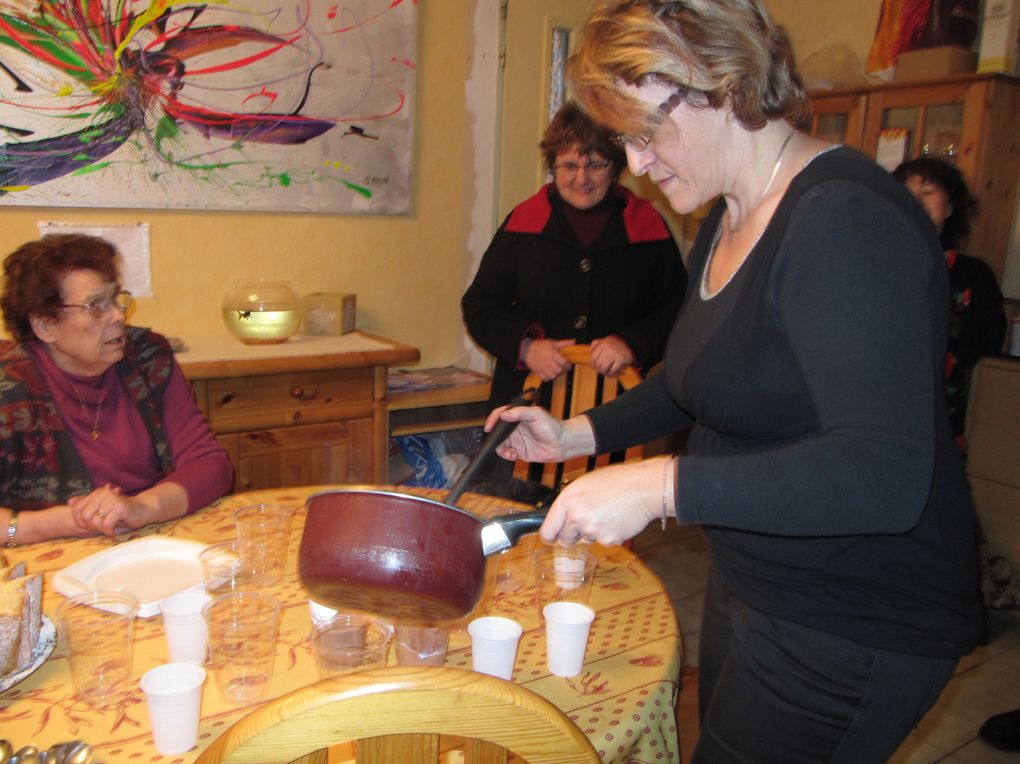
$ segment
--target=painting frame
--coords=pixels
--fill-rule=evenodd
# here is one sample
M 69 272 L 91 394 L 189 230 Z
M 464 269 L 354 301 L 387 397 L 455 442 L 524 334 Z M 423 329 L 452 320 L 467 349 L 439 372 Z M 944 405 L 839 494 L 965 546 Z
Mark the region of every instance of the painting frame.
M 413 0 L 296 0 L 288 5 L 262 0 L 227 0 L 214 4 L 176 0 L 0 0 L 0 205 L 404 215 L 411 213 L 418 3 Z

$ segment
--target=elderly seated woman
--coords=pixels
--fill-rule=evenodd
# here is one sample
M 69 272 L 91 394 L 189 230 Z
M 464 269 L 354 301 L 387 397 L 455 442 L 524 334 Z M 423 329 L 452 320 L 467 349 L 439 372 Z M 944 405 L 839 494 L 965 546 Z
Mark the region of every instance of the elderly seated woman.
M 80 235 L 59 235 L 27 243 L 8 256 L 4 264 L 5 280 L 1 303 L 5 325 L 15 341 L 0 341 L 0 542 L 10 546 L 61 537 L 109 535 L 182 516 L 212 502 L 229 491 L 234 473 L 226 453 L 212 436 L 165 338 L 146 329 L 125 326 L 132 296 L 119 285 L 116 249 L 103 239 Z

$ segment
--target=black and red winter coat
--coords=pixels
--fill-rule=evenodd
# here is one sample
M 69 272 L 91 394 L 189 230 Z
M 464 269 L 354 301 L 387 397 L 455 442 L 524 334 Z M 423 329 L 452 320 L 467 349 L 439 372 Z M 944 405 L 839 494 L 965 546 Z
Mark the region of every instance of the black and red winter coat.
M 663 218 L 650 203 L 615 183 L 608 192 L 616 206 L 601 234 L 587 248 L 581 244 L 561 210 L 564 203 L 550 183 L 512 210 L 486 250 L 474 279 L 461 300 L 465 325 L 473 339 L 496 360 L 490 403 L 503 406 L 521 390 L 527 371 L 519 359 L 522 341 L 528 338 L 574 339 L 580 344 L 613 334 L 623 339 L 634 353 L 639 369 L 645 372 L 661 359 L 663 348 L 683 300 L 687 278 L 679 250 Z

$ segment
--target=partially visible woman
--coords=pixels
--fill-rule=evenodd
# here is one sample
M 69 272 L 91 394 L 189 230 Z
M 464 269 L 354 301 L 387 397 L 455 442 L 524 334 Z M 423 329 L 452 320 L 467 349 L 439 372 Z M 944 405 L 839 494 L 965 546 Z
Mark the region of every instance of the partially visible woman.
M 971 373 L 980 358 L 998 353 L 1004 342 L 1007 324 L 1002 295 L 991 268 L 980 259 L 962 253 L 961 248 L 970 232 L 970 220 L 975 208 L 975 201 L 960 171 L 948 162 L 932 158 L 920 158 L 903 163 L 894 170 L 894 177 L 906 186 L 922 205 L 934 224 L 939 235 L 949 272 L 950 288 L 949 329 L 945 373 L 946 396 L 953 437 L 962 450 L 967 450 L 964 428 Z
M 553 181 L 513 209 L 495 235 L 462 302 L 464 321 L 473 339 L 496 360 L 490 399 L 492 406 L 504 405 L 519 392 L 528 373 L 535 370 L 545 381 L 556 378 L 570 366 L 559 350 L 574 343 L 591 343 L 594 368 L 604 375 L 613 375 L 629 364 L 645 372 L 658 362 L 686 289 L 686 274 L 678 248 L 664 220 L 649 203 L 616 183 L 627 161 L 621 148 L 613 143 L 611 133 L 595 124 L 574 105 L 568 103 L 558 112 L 545 131 L 540 147 Z
M 56 538 L 116 533 L 181 516 L 209 504 L 229 491 L 234 474 L 226 453 L 215 440 L 165 338 L 146 329 L 127 327 L 124 320 L 132 295 L 120 288 L 115 248 L 103 239 L 76 234 L 51 236 L 25 244 L 7 257 L 4 266 L 5 280 L 1 303 L 5 325 L 15 341 L 0 341 L 0 543 L 13 546 Z
M 535 407 L 512 407 L 489 416 L 521 423 L 498 450 L 504 458 L 546 462 L 629 447 L 690 426 L 685 453 L 596 469 L 566 486 L 550 509 L 540 533 L 546 541 L 617 543 L 669 517 L 701 526 L 712 550 L 699 645 L 700 732 L 692 763 L 875 764 L 887 761 L 934 702 L 980 633 L 974 521 L 961 455 L 951 439 L 942 386 L 949 300 L 944 260 L 931 222 L 906 189 L 869 158 L 798 132 L 811 113 L 784 30 L 773 22 L 762 0 L 614 0 L 594 9 L 567 70 L 577 99 L 594 120 L 620 133 L 632 174 L 647 174 L 681 215 L 715 199 L 688 256 L 693 284 L 667 344 L 662 370 L 625 395 L 562 423 Z

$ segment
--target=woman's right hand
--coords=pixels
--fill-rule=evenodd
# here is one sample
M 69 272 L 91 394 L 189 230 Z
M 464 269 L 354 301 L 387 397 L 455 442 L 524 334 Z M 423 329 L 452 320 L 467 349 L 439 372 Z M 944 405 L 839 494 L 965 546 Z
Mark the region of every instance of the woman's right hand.
M 525 354 L 523 361 L 528 368 L 539 375 L 543 381 L 551 381 L 566 371 L 572 363 L 560 353 L 561 349 L 575 344 L 575 340 L 571 339 L 554 340 L 550 339 L 534 339 L 529 342 Z
M 544 409 L 537 406 L 521 406 L 512 408 L 504 407 L 494 410 L 486 420 L 485 431 L 489 432 L 499 419 L 520 423 L 511 434 L 495 451 L 508 461 L 557 462 L 576 456 L 594 453 L 596 440 L 588 417 L 580 416 L 564 421 L 556 419 Z

